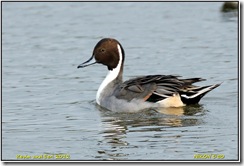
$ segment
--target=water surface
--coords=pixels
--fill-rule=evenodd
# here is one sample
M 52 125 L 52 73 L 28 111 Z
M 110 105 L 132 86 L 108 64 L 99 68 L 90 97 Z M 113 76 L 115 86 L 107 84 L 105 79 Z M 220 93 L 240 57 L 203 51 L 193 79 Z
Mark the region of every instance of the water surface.
M 48 155 L 65 154 L 73 160 L 194 160 L 194 154 L 210 154 L 224 155 L 226 160 L 238 160 L 238 23 L 237 13 L 226 14 L 220 12 L 222 2 L 200 2 L 196 3 L 184 2 L 139 3 L 131 2 L 118 3 L 80 2 L 2 2 L 2 25 L 2 160 L 16 160 L 16 155 Z M 98 41 L 105 37 L 112 37 L 118 39 L 124 47 L 126 55 L 124 74 L 124 80 L 140 75 L 155 74 L 175 74 L 187 77 L 201 77 L 208 80 L 197 85 L 205 85 L 222 83 L 222 85 L 205 96 L 198 105 L 175 109 L 144 110 L 138 113 L 116 113 L 105 110 L 96 105 L 95 100 L 96 91 L 106 74 L 106 67 L 98 65 L 82 69 L 76 69 L 79 64 L 90 58 L 93 48 Z

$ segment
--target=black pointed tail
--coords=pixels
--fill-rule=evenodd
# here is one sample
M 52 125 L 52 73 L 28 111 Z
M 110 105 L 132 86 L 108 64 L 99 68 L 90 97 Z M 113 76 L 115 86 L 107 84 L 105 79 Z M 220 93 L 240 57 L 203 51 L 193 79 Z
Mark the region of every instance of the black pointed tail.
M 207 86 L 201 87 L 197 87 L 188 91 L 183 92 L 180 94 L 182 102 L 185 104 L 189 105 L 190 104 L 197 104 L 203 96 L 220 85 L 221 84 L 216 84 L 214 85 Z

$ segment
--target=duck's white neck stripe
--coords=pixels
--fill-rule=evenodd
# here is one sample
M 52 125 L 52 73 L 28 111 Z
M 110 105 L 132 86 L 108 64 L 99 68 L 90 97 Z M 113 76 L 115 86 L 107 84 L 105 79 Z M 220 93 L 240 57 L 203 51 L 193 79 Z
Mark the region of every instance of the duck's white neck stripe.
M 119 44 L 117 44 L 117 46 L 119 54 L 119 62 L 117 66 L 117 67 L 112 70 L 109 70 L 109 71 L 106 77 L 103 81 L 98 90 L 96 96 L 96 101 L 100 106 L 100 100 L 101 94 L 108 84 L 112 82 L 118 75 L 120 71 L 123 59 L 122 52 L 122 50 Z

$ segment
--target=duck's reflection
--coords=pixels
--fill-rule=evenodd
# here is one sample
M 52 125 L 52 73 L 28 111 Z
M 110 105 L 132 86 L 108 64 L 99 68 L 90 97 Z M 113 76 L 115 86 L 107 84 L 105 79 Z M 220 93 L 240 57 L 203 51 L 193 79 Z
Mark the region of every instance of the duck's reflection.
M 98 152 L 97 158 L 104 158 L 113 160 L 115 159 L 117 160 L 126 159 L 127 154 L 121 153 L 120 149 L 131 145 L 127 138 L 127 134 L 131 132 L 149 132 L 154 131 L 159 132 L 164 130 L 170 127 L 178 127 L 193 126 L 202 123 L 201 116 L 205 114 L 205 111 L 202 106 L 198 105 L 193 105 L 195 106 L 190 106 L 178 108 L 162 108 L 143 110 L 139 112 L 133 113 L 112 112 L 101 107 L 98 106 L 96 107 L 100 110 L 103 128 L 104 128 L 102 133 L 103 137 L 103 140 L 99 142 L 99 146 L 104 148 Z M 107 149 L 102 144 L 109 144 L 111 148 Z
M 163 108 L 156 108 L 156 111 L 163 114 L 167 115 L 184 116 L 193 116 L 199 114 L 203 115 L 204 114 L 206 110 L 204 110 L 203 106 L 198 104 L 194 105 L 192 105 L 183 107 L 179 107 Z
M 178 126 L 185 126 L 194 125 L 198 122 L 192 123 L 192 119 L 199 119 L 199 116 L 201 116 L 205 114 L 206 110 L 205 111 L 201 105 L 191 105 L 191 106 L 172 108 L 156 108 L 143 110 L 139 112 L 132 113 L 124 112 L 113 112 L 98 106 L 97 107 L 100 111 L 103 123 L 113 124 L 116 128 L 120 128 L 123 127 L 126 131 L 128 126 L 134 127 L 137 126 L 153 126 L 153 125 L 158 127 L 161 126 L 176 126 L 174 121 L 176 120 L 176 121 L 180 120 L 181 122 Z M 191 119 L 191 123 L 188 122 L 189 119 Z M 173 123 L 169 123 L 168 121 L 169 120 Z

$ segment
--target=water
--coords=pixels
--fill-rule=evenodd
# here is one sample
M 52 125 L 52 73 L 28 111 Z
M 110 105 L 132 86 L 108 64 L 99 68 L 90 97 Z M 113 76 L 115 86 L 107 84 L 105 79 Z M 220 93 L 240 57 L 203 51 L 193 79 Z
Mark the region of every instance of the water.
M 194 156 L 198 154 L 207 155 L 224 155 L 225 160 L 238 160 L 238 41 L 238 18 L 236 13 L 225 14 L 220 12 L 222 2 L 202 2 L 194 3 L 184 2 L 142 3 L 128 2 L 124 3 L 72 2 L 3 2 L 2 25 L 2 151 L 2 160 L 16 160 L 17 155 L 41 156 L 45 154 L 51 155 L 50 159 L 55 160 L 58 154 L 65 154 L 70 160 L 195 160 Z M 124 76 L 125 80 L 139 75 L 154 74 L 177 74 L 186 77 L 201 77 L 208 80 L 198 85 L 205 85 L 223 82 L 222 85 L 205 96 L 201 101 L 199 106 L 191 106 L 184 108 L 173 109 L 147 110 L 137 113 L 116 113 L 104 110 L 96 105 L 95 100 L 96 92 L 107 72 L 105 66 L 97 65 L 82 69 L 75 68 L 90 57 L 94 46 L 102 37 L 113 37 L 119 40 L 123 46 L 126 54 Z

